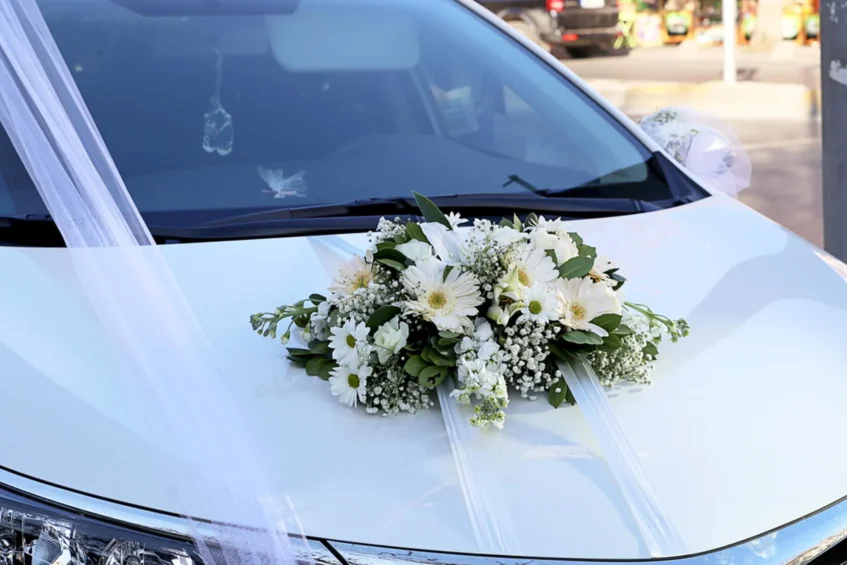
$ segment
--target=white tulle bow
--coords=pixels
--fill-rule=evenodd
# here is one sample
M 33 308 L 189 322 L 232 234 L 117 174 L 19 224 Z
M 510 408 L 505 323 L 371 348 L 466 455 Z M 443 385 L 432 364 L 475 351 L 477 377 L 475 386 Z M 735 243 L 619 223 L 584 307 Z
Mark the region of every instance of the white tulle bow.
M 639 124 L 647 134 L 700 181 L 709 187 L 735 197 L 742 190 L 750 186 L 752 171 L 752 164 L 738 137 L 728 125 L 714 116 L 710 116 L 689 108 L 670 107 L 663 108 L 640 120 Z

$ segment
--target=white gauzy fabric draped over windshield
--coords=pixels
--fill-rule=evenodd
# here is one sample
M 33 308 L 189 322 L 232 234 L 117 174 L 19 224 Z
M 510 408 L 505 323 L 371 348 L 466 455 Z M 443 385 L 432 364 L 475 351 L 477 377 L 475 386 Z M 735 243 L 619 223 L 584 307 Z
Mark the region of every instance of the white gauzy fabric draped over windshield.
M 174 479 L 171 491 L 178 505 L 185 488 L 202 489 L 232 524 L 256 526 L 252 529 L 230 526 L 195 526 L 197 546 L 207 565 L 292 564 L 304 538 L 287 536 L 286 525 L 297 524 L 286 498 L 264 473 L 267 468 L 245 418 L 234 401 L 225 376 L 198 321 L 154 242 L 120 177 L 34 0 L 0 0 L 0 119 L 65 240 L 81 284 L 124 366 L 119 377 L 147 393 L 149 413 L 167 428 L 181 457 L 187 459 L 196 473 Z M 304 463 L 292 454 L 291 465 Z

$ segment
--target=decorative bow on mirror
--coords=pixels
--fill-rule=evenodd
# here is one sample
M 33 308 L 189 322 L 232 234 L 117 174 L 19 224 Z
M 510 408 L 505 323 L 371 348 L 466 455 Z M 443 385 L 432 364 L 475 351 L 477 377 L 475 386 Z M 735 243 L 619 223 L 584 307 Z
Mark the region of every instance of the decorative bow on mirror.
M 752 166 L 749 157 L 731 128 L 713 116 L 709 116 L 688 108 L 669 107 L 663 108 L 640 120 L 639 124 L 646 133 L 663 148 L 666 152 L 708 187 L 735 197 L 742 190 L 748 187 L 751 181 Z

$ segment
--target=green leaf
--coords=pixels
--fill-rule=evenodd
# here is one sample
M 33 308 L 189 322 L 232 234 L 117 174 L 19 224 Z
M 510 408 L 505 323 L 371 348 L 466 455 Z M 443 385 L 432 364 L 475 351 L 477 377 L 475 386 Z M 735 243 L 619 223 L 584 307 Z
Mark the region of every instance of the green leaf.
M 325 360 L 325 361 L 319 372 L 317 376 L 325 381 L 330 379 L 331 372 L 335 370 L 337 366 L 337 362 L 330 360 Z
M 306 362 L 306 371 L 307 375 L 312 376 L 318 376 L 319 373 L 324 364 L 327 360 L 323 357 L 315 357 Z
M 602 347 L 606 350 L 612 350 L 619 349 L 622 345 L 620 338 L 616 335 L 612 333 L 607 336 L 603 339 L 603 343 Z
M 404 264 L 392 259 L 377 259 L 377 263 L 378 262 L 391 268 L 398 271 L 402 271 L 406 269 L 407 266 Z
M 622 316 L 617 314 L 604 314 L 592 320 L 591 323 L 600 327 L 610 333 L 614 332 L 621 323 Z
M 289 359 L 292 365 L 296 366 L 297 367 L 305 368 L 306 364 L 308 363 L 309 359 L 300 357 L 290 357 Z
M 558 270 L 559 270 L 560 277 L 568 279 L 577 278 L 581 278 L 587 275 L 593 267 L 595 259 L 586 257 L 579 256 L 570 259 L 560 266 Z
M 454 346 L 460 340 L 457 338 L 440 338 L 437 343 L 439 348 L 445 348 Z
M 570 331 L 563 334 L 563 340 L 580 345 L 599 345 L 603 343 L 603 341 L 601 337 L 591 332 L 576 331 Z
M 545 254 L 549 257 L 550 257 L 554 264 L 554 265 L 558 264 L 558 260 L 555 251 L 556 250 L 550 249 L 546 250 L 545 249 Z
M 602 337 L 592 332 L 585 332 L 586 338 L 586 343 L 590 345 L 602 345 L 603 341 Z
M 572 393 L 571 389 L 568 388 L 565 399 L 566 402 L 572 406 L 576 404 L 576 400 Z
M 444 381 L 448 373 L 448 372 L 440 367 L 430 366 L 421 371 L 418 377 L 418 381 L 420 385 L 429 388 L 435 388 Z
M 431 359 L 430 354 L 433 350 L 430 346 L 427 346 L 422 350 L 420 355 L 425 362 L 429 364 L 433 363 L 432 362 Z
M 513 228 L 518 231 L 523 231 L 523 226 L 519 218 L 516 213 L 514 214 L 513 215 Z
M 649 355 L 654 357 L 658 355 L 658 348 L 653 342 L 649 342 L 643 347 L 642 351 L 645 355 Z
M 443 338 L 452 339 L 456 339 L 457 341 L 461 338 L 462 334 L 455 332 L 445 330 L 439 332 L 439 336 Z
M 310 349 L 296 348 L 291 347 L 286 349 L 290 357 L 311 357 L 315 355 Z
M 569 390 L 564 378 L 561 378 L 554 382 L 548 390 L 548 403 L 555 408 L 558 408 L 565 400 Z
M 435 350 L 430 352 L 429 357 L 433 364 L 439 367 L 450 367 L 455 366 L 455 358 L 451 358 L 446 355 L 442 354 Z
M 571 359 L 571 355 L 558 344 L 554 342 L 549 342 L 548 347 L 551 353 L 560 360 L 567 361 Z
M 309 351 L 314 354 L 319 355 L 325 355 L 329 353 L 329 341 L 322 341 L 314 340 L 309 343 Z
M 453 270 L 454 266 L 452 265 L 448 265 L 444 267 L 443 276 L 443 281 L 441 282 L 446 282 L 447 279 L 451 271 Z
M 511 221 L 506 218 L 502 218 L 499 223 L 499 226 L 504 227 L 513 228 L 513 225 Z
M 613 273 L 609 274 L 610 278 L 618 283 L 612 289 L 616 291 L 621 288 L 627 279 L 620 275 L 616 272 Z
M 393 241 L 384 241 L 376 244 L 376 249 L 378 250 L 389 249 L 393 249 L 396 247 L 397 243 Z
M 629 335 L 633 333 L 633 330 L 628 326 L 624 324 L 620 324 L 614 331 L 615 334 L 619 336 L 624 336 Z
M 377 250 L 374 254 L 374 259 L 390 259 L 401 263 L 405 262 L 407 258 L 403 253 L 396 249 L 392 248 L 386 248 Z
M 314 293 L 310 295 L 309 299 L 312 303 L 316 305 L 326 301 L 326 297 L 322 295 L 315 293 Z
M 568 342 L 580 345 L 583 345 L 587 343 L 587 333 L 580 331 L 570 331 L 563 334 L 563 339 Z
M 406 362 L 404 366 L 405 372 L 414 377 L 418 377 L 423 369 L 429 366 L 420 355 L 416 355 L 409 358 Z
M 422 229 L 418 223 L 412 222 L 411 221 L 406 224 L 406 231 L 408 236 L 412 239 L 426 243 L 429 243 Z
M 592 259 L 596 258 L 597 253 L 596 252 L 596 248 L 591 246 L 585 245 L 578 245 L 578 251 L 580 256 L 592 258 Z
M 537 214 L 533 213 L 529 213 L 526 218 L 526 223 L 527 225 L 532 227 L 537 226 L 538 222 L 538 218 Z
M 584 244 L 584 242 L 582 238 L 578 233 L 574 232 L 569 232 L 569 235 L 576 245 L 579 246 Z
M 429 222 L 440 223 L 452 231 L 452 227 L 443 212 L 438 207 L 436 204 L 426 197 L 416 192 L 413 192 L 417 205 L 425 219 Z
M 398 315 L 401 311 L 401 309 L 395 306 L 382 306 L 374 311 L 366 322 L 366 325 L 373 333 L 383 324 Z
M 396 244 L 403 244 L 408 242 L 408 238 L 406 234 L 404 233 L 399 233 L 395 235 L 393 239 Z

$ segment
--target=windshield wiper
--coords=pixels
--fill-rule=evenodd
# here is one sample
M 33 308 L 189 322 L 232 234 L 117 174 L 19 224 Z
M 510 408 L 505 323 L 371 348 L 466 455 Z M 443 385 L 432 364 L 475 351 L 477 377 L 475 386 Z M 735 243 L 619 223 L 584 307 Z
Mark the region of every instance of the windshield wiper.
M 624 215 L 662 209 L 662 205 L 630 198 L 574 197 L 552 199 L 539 196 L 507 194 L 502 193 L 476 194 L 435 195 L 429 198 L 445 211 L 472 211 L 475 216 L 498 215 L 508 215 L 512 212 L 534 212 L 542 214 L 554 213 L 574 217 L 584 217 L 596 215 Z M 324 204 L 283 208 L 232 216 L 199 225 L 195 228 L 206 228 L 307 219 L 400 215 L 417 217 L 421 214 L 412 195 L 406 197 L 374 198 L 335 204 Z

